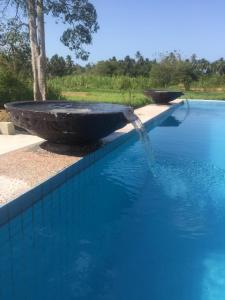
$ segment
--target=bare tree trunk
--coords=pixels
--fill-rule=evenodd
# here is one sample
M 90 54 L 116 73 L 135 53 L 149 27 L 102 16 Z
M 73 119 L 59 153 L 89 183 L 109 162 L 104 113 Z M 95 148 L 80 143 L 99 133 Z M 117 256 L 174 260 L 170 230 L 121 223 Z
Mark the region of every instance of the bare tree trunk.
M 34 99 L 35 101 L 46 100 L 46 63 L 45 40 L 44 19 L 43 4 L 43 0 L 27 0 L 27 7 L 29 24 L 30 40 L 31 51 L 32 59 L 33 81 Z
M 38 69 L 38 73 L 39 89 L 41 94 L 42 100 L 46 100 L 46 60 L 45 41 L 45 36 L 44 19 L 43 4 L 43 0 L 37 0 L 37 30 L 38 34 L 39 54 Z
M 31 48 L 32 63 L 33 79 L 33 84 L 34 100 L 37 101 L 37 100 L 41 100 L 41 94 L 39 89 L 38 76 L 38 68 L 37 64 L 38 58 L 38 46 L 37 35 L 36 16 L 36 8 L 35 1 L 33 0 L 27 0 L 28 17 L 29 25 L 30 44 Z

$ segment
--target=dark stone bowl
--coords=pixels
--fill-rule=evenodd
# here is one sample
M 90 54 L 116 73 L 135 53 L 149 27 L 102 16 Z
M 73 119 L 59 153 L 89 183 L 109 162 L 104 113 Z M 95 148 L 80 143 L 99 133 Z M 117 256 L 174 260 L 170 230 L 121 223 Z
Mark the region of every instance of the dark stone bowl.
M 144 92 L 145 96 L 152 98 L 153 101 L 158 104 L 168 104 L 169 102 L 174 100 L 183 95 L 185 95 L 181 92 L 177 91 L 170 91 L 152 90 L 147 90 L 145 91 Z
M 14 124 L 25 129 L 32 134 L 36 135 L 53 143 L 70 144 L 91 144 L 108 135 L 118 129 L 126 125 L 129 121 L 129 116 L 132 116 L 133 108 L 121 105 L 102 103 L 89 103 L 81 102 L 59 101 L 46 101 L 42 102 L 26 101 L 24 102 L 14 102 L 5 104 L 5 108 L 9 113 Z

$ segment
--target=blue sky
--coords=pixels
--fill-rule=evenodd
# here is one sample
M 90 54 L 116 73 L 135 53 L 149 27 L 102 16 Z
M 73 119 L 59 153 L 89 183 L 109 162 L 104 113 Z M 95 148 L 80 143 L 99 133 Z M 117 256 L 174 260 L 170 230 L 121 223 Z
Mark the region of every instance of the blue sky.
M 112 57 L 122 58 L 127 55 L 133 56 L 138 49 L 145 56 L 151 58 L 158 57 L 160 53 L 164 53 L 168 51 L 177 50 L 185 57 L 189 56 L 193 53 L 196 53 L 198 57 L 204 57 L 210 60 L 214 60 L 221 57 L 225 57 L 225 0 L 138 0 L 91 0 L 97 10 L 100 29 L 93 39 L 93 44 L 88 48 L 91 54 L 88 62 L 94 62 Z M 48 18 L 46 21 L 47 54 L 50 56 L 56 53 L 64 56 L 70 54 L 74 57 L 73 53 L 63 46 L 59 40 L 61 34 L 63 30 L 63 25 L 56 25 L 52 19 Z

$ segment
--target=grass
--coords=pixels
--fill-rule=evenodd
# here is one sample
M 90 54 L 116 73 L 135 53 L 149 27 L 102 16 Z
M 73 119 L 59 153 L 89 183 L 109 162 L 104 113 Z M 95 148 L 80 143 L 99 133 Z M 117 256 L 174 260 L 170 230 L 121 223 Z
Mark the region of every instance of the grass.
M 146 105 L 149 101 L 143 94 L 143 90 L 153 87 L 150 78 L 140 77 L 116 76 L 111 77 L 107 76 L 81 75 L 69 75 L 71 76 L 57 77 L 48 80 L 48 86 L 54 89 L 63 91 L 62 96 L 69 100 L 79 100 L 94 101 L 118 103 L 131 105 L 135 107 Z M 205 82 L 205 86 L 201 83 L 196 83 L 191 86 L 191 91 L 185 92 L 184 98 L 195 99 L 214 99 L 225 100 L 225 90 L 224 86 L 218 83 L 218 87 L 214 81 L 215 87 L 211 86 L 210 83 Z M 168 88 L 170 90 L 182 90 L 183 86 L 176 85 Z
M 197 99 L 214 100 L 225 100 L 225 90 L 224 92 L 218 91 L 203 92 L 201 91 L 189 91 L 184 93 L 186 94 L 182 97 L 184 98 L 191 99 Z
M 88 101 L 107 102 L 121 104 L 130 105 L 136 108 L 136 107 L 140 107 L 145 105 L 149 103 L 149 100 L 140 92 L 136 92 L 136 91 L 131 93 L 127 92 L 123 92 L 111 90 L 88 90 L 84 91 L 74 91 L 70 92 L 66 91 L 62 93 L 63 97 L 64 98 L 68 100 L 83 101 Z
M 112 90 L 92 90 L 88 90 L 78 91 L 66 91 L 62 92 L 63 97 L 68 100 L 83 101 L 89 101 L 108 102 L 122 104 L 130 105 L 136 108 L 137 107 L 143 106 L 150 103 L 149 99 L 144 96 L 142 92 L 138 91 L 135 91 L 131 93 Z M 185 93 L 181 98 L 190 99 L 225 100 L 225 92 L 206 92 L 190 91 Z

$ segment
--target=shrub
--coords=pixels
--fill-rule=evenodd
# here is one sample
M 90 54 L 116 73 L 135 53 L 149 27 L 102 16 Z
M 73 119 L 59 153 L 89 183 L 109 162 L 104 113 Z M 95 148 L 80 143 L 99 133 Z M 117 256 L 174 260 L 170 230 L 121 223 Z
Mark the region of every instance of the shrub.
M 5 103 L 13 101 L 25 100 L 29 100 L 32 99 L 33 95 L 31 85 L 28 81 L 17 78 L 13 73 L 7 70 L 0 69 L 0 106 L 3 106 L 4 104 Z
M 61 90 L 60 88 L 56 86 L 52 86 L 52 85 L 48 83 L 47 86 L 47 100 L 63 100 L 62 93 L 61 95 Z
M 32 83 L 30 79 L 17 77 L 15 74 L 8 70 L 2 69 L 0 69 L 0 107 L 3 107 L 5 103 L 15 101 L 20 101 L 33 100 L 33 96 Z M 50 100 L 58 100 L 62 99 L 61 94 L 61 90 L 59 87 L 48 85 L 47 92 L 47 98 Z

